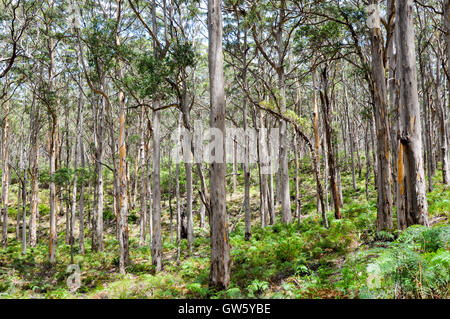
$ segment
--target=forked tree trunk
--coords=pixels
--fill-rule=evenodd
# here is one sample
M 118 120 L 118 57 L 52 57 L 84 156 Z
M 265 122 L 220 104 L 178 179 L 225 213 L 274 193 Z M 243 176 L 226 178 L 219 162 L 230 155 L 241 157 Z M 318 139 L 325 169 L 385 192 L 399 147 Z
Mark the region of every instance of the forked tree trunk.
M 344 82 L 344 73 L 342 73 L 342 77 L 344 94 L 345 120 L 346 119 L 349 138 L 351 163 L 352 175 L 352 184 L 353 190 L 357 190 L 356 179 L 355 167 L 354 152 L 354 145 L 355 139 L 354 137 L 355 133 L 352 128 L 351 121 L 349 114 L 348 96 L 347 91 L 347 87 Z
M 328 90 L 327 67 L 322 71 L 323 89 L 323 93 L 321 90 L 320 95 L 322 104 L 324 121 L 325 127 L 325 132 L 327 148 L 327 152 L 329 171 L 329 175 L 331 191 L 332 194 L 335 212 L 335 219 L 341 219 L 340 205 L 339 200 L 339 194 L 338 190 L 336 168 L 335 163 L 335 159 L 332 142 L 332 135 L 333 137 L 331 118 L 331 107 L 328 95 Z

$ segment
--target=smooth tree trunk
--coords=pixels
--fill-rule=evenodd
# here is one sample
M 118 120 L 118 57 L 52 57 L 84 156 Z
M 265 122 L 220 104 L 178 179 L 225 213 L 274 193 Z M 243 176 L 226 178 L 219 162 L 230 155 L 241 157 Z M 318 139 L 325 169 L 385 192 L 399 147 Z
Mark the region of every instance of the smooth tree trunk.
M 225 100 L 223 62 L 222 39 L 222 29 L 223 31 L 221 0 L 208 0 L 208 26 L 209 40 L 208 51 L 209 71 L 210 93 L 210 128 L 218 130 L 222 133 L 222 142 L 215 141 L 217 147 L 223 149 L 217 151 L 222 152 L 222 158 L 217 161 L 212 161 L 210 169 L 210 199 L 209 210 L 211 255 L 210 286 L 220 289 L 226 289 L 230 283 L 230 266 L 231 262 L 227 211 L 226 210 L 226 189 L 225 136 L 225 111 L 226 109 Z
M 280 122 L 280 150 L 279 154 L 280 166 L 280 176 L 281 216 L 282 222 L 286 224 L 290 223 L 292 219 L 291 210 L 289 176 L 287 141 L 287 125 L 286 121 L 282 120 Z M 284 52 L 283 29 L 286 17 L 285 6 L 285 0 L 281 0 L 280 4 L 279 21 L 277 31 L 275 36 L 278 49 L 277 51 L 278 57 L 278 67 L 277 71 L 278 79 L 278 86 L 280 97 L 280 110 L 283 115 L 287 111 L 286 102 L 286 76 L 284 68 L 284 58 L 285 52 Z
M 371 124 L 367 123 L 366 127 L 365 136 L 365 152 L 366 162 L 365 181 L 365 190 L 366 200 L 369 200 L 369 179 L 371 166 L 370 163 L 370 146 L 368 134 L 369 126 Z
M 94 106 L 94 111 L 96 120 L 95 123 L 95 178 L 96 176 L 95 185 L 95 196 L 92 220 L 92 251 L 103 251 L 104 247 L 103 236 L 103 221 L 104 199 L 104 189 L 103 166 L 104 157 L 105 129 L 105 120 L 107 104 L 110 102 L 103 96 L 97 104 L 97 107 Z M 105 76 L 103 74 L 101 81 L 103 90 L 106 90 L 107 85 Z
M 57 229 L 57 202 L 56 184 L 53 178 L 55 174 L 57 167 L 58 143 L 59 137 L 58 130 L 59 132 L 58 123 L 57 107 L 56 103 L 50 101 L 46 101 L 47 110 L 49 118 L 49 130 L 48 134 L 49 150 L 49 170 L 50 180 L 49 187 L 50 193 L 49 197 L 50 217 L 49 244 L 49 260 L 51 264 L 55 264 L 56 262 Z M 55 51 L 54 41 L 50 34 L 47 43 L 50 60 L 48 68 L 48 87 L 50 91 L 53 89 L 54 83 Z M 51 1 L 51 5 L 53 5 L 53 1 Z
M 125 273 L 125 268 L 129 259 L 128 242 L 128 196 L 127 187 L 128 183 L 127 174 L 126 151 L 125 127 L 126 123 L 125 109 L 125 105 L 124 101 L 125 97 L 123 92 L 119 92 L 119 107 L 120 107 L 119 124 L 119 184 L 120 199 L 119 206 L 119 247 L 120 251 L 119 268 L 121 273 Z
M 265 125 L 263 119 L 263 113 L 259 110 L 254 110 L 253 114 L 254 118 L 254 123 L 258 137 L 256 141 L 257 149 L 256 148 L 257 156 L 258 172 L 260 196 L 260 215 L 261 227 L 264 228 L 268 223 L 268 212 L 267 197 L 268 193 L 267 186 L 267 178 L 266 174 L 267 166 L 267 155 L 266 147 L 267 149 L 266 138 L 266 130 Z M 257 122 L 259 118 L 259 129 Z
M 180 263 L 181 247 L 180 248 L 181 238 L 181 204 L 180 187 L 180 183 L 179 179 L 180 175 L 180 165 L 177 160 L 176 165 L 175 187 L 176 199 L 176 204 L 177 218 L 176 216 L 177 224 L 177 258 L 176 256 L 177 265 L 181 264 Z M 180 114 L 178 129 L 178 141 L 180 141 L 181 131 L 181 116 Z
M 24 151 L 25 153 L 24 144 L 24 126 L 23 115 L 22 113 L 20 124 L 21 122 L 20 132 L 21 130 L 19 145 L 19 156 L 17 173 L 19 181 L 17 199 L 17 205 L 16 228 L 16 241 L 20 241 L 21 237 L 20 228 L 20 224 L 22 216 L 21 215 L 21 207 L 23 179 L 25 176 L 21 174 L 24 169 Z M 24 223 L 23 226 L 26 227 Z
M 152 246 L 153 234 L 153 204 L 152 198 L 153 200 L 152 183 L 152 164 L 151 166 L 152 157 L 150 156 L 151 152 L 152 138 L 149 138 L 147 143 L 145 145 L 146 149 L 145 150 L 146 155 L 147 153 L 146 160 L 146 183 L 148 203 L 147 207 L 148 213 L 147 224 L 146 226 L 148 230 L 149 244 L 150 248 Z M 151 124 L 148 120 L 147 126 L 147 130 L 151 129 Z
M 74 166 L 74 170 L 75 172 L 72 184 L 72 193 L 71 214 L 71 218 L 70 239 L 69 239 L 72 251 L 75 238 L 74 240 L 74 229 L 76 217 L 77 200 L 78 182 L 78 173 L 77 171 L 79 163 L 80 144 L 81 136 L 82 124 L 83 100 L 83 96 L 80 91 L 78 102 L 78 109 L 77 120 L 75 141 L 74 148 L 74 156 L 73 160 Z M 80 227 L 81 232 L 82 227 Z
M 49 259 L 52 264 L 56 263 L 57 227 L 57 215 L 56 198 L 57 195 L 56 190 L 56 185 L 52 178 L 49 185 L 50 193 L 50 222 L 49 245 Z M 53 177 L 56 171 L 57 151 L 58 129 L 57 118 L 55 113 L 50 120 L 51 128 L 49 132 L 50 145 L 49 156 L 50 167 L 49 172 L 50 176 Z
M 2 247 L 5 248 L 7 247 L 8 237 L 8 221 L 9 199 L 9 158 L 10 138 L 9 140 L 10 132 L 9 128 L 10 104 L 8 99 L 5 104 L 5 112 L 3 132 L 3 148 L 2 153 L 3 157 L 2 174 L 1 186 L 2 186 L 2 212 L 2 221 L 3 225 L 2 230 Z
M 118 96 L 119 110 L 119 188 L 119 214 L 118 218 L 119 222 L 119 249 L 120 253 L 119 260 L 119 270 L 122 274 L 126 272 L 125 268 L 129 262 L 128 215 L 128 185 L 127 164 L 126 125 L 126 118 L 125 95 L 123 91 L 119 90 Z M 121 44 L 120 37 L 121 5 L 122 5 L 121 0 L 117 0 L 116 22 L 115 45 L 119 48 Z M 118 79 L 122 79 L 124 77 L 120 60 L 118 59 L 117 64 L 116 75 Z
M 294 149 L 295 173 L 295 215 L 297 219 L 298 225 L 299 226 L 300 226 L 301 218 L 301 206 L 300 202 L 299 183 L 299 164 L 298 147 L 297 143 L 298 143 L 297 139 L 297 135 L 298 134 L 294 133 L 293 142 Z
M 22 173 L 22 186 L 21 184 L 22 189 L 21 193 L 22 199 L 22 210 L 21 208 L 22 216 L 22 226 L 21 239 L 22 255 L 26 254 L 27 243 L 26 228 L 27 230 L 26 223 L 26 213 L 27 215 L 26 207 L 27 193 L 26 189 L 27 179 L 27 173 L 25 168 L 24 166 Z
M 84 183 L 81 183 L 80 189 L 79 200 L 79 240 L 80 254 L 84 255 L 85 251 L 84 232 L 84 219 L 85 201 L 84 194 L 85 188 Z M 85 163 L 84 146 L 82 138 L 80 137 L 79 145 L 80 151 L 80 161 L 81 167 L 84 171 L 85 167 Z M 82 120 L 81 123 L 83 123 Z
M 265 143 L 267 143 L 268 157 L 268 163 L 267 163 L 269 170 L 269 174 L 267 174 L 268 180 L 268 193 L 267 197 L 268 201 L 268 208 L 269 212 L 270 224 L 273 225 L 275 224 L 275 200 L 273 176 L 274 167 L 275 163 L 273 159 L 274 158 L 273 153 L 277 150 L 274 150 L 271 146 L 272 144 L 270 134 L 269 134 Z
M 319 113 L 317 93 L 316 72 L 314 69 L 312 72 L 313 94 L 313 118 L 314 140 L 314 150 L 315 162 L 320 163 L 320 145 L 319 122 Z M 319 185 L 317 184 L 317 212 L 320 213 L 322 212 L 323 202 L 323 195 L 320 199 Z M 317 166 L 316 174 L 320 176 L 320 165 Z
M 153 111 L 153 158 L 152 177 L 153 185 L 152 189 L 153 193 L 152 225 L 152 241 L 151 248 L 152 262 L 157 272 L 162 271 L 162 246 L 161 223 L 161 199 L 160 176 L 160 112 L 156 111 Z M 154 101 L 154 108 L 159 108 L 159 101 Z
M 233 161 L 232 165 L 233 175 L 232 173 L 233 190 L 232 195 L 236 194 L 237 192 L 237 177 L 238 173 L 237 164 L 237 142 L 235 138 L 233 138 Z
M 139 164 L 139 168 L 138 172 L 140 184 L 140 194 L 139 198 L 140 212 L 139 224 L 140 228 L 139 242 L 139 246 L 142 247 L 145 245 L 147 230 L 147 197 L 146 176 L 145 167 L 146 169 L 145 160 L 146 155 L 145 150 L 144 117 L 144 106 L 142 106 L 140 113 L 140 121 L 139 128 L 140 132 L 139 151 L 139 156 L 137 160 Z

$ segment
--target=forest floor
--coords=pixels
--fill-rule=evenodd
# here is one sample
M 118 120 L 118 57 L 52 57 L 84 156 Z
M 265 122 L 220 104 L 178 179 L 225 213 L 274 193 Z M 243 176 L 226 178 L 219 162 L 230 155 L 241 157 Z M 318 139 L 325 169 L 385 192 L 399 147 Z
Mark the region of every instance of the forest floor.
M 118 273 L 118 244 L 114 232 L 115 226 L 106 219 L 105 251 L 92 253 L 89 234 L 86 230 L 86 255 L 80 256 L 78 242 L 74 248 L 74 259 L 81 269 L 81 287 L 75 292 L 70 291 L 67 284 L 68 275 L 67 268 L 70 263 L 70 246 L 65 243 L 65 217 L 59 217 L 60 232 L 58 236 L 57 263 L 53 268 L 48 263 L 48 247 L 45 226 L 49 215 L 42 193 L 40 209 L 42 216 L 41 230 L 42 235 L 36 248 L 28 248 L 26 254 L 22 256 L 20 243 L 15 238 L 15 212 L 12 208 L 9 228 L 10 240 L 7 249 L 0 249 L 0 298 L 448 298 L 450 278 L 450 187 L 442 185 L 439 170 L 434 178 L 434 189 L 428 196 L 430 220 L 433 225 L 429 228 L 418 226 L 411 227 L 402 233 L 390 232 L 375 233 L 376 207 L 376 194 L 374 189 L 369 188 L 369 199 L 366 198 L 364 179 L 358 179 L 357 191 L 351 188 L 351 174 L 343 174 L 342 179 L 344 205 L 342 210 L 344 219 L 335 220 L 331 209 L 328 215 L 330 228 L 323 228 L 320 217 L 315 210 L 314 181 L 306 173 L 302 175 L 301 184 L 302 217 L 299 227 L 296 222 L 287 226 L 279 223 L 264 228 L 260 228 L 259 201 L 257 189 L 251 189 L 251 207 L 253 219 L 252 238 L 248 241 L 244 241 L 244 225 L 242 211 L 243 195 L 241 191 L 226 198 L 230 225 L 237 224 L 230 236 L 232 263 L 231 287 L 223 291 L 213 291 L 208 288 L 209 264 L 209 231 L 195 226 L 195 241 L 192 254 L 188 254 L 186 239 L 181 241 L 181 261 L 179 266 L 176 261 L 176 238 L 175 227 L 172 241 L 170 236 L 168 200 L 163 202 L 163 238 L 164 270 L 156 274 L 152 265 L 149 244 L 139 248 L 137 210 L 130 212 L 130 263 L 124 276 Z M 198 225 L 197 214 L 194 225 Z

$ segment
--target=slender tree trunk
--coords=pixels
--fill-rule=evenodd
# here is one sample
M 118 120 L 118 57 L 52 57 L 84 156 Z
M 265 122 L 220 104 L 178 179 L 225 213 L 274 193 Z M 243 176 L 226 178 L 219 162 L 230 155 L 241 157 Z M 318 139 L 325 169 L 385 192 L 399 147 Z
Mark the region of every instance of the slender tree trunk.
M 85 188 L 84 183 L 81 183 L 80 189 L 79 202 L 79 236 L 80 254 L 84 255 L 85 251 L 84 234 L 84 215 L 85 205 L 84 192 Z M 81 135 L 80 137 L 79 144 L 80 150 L 80 159 L 81 167 L 84 171 L 85 167 L 84 146 L 83 141 Z M 82 116 L 81 118 L 81 128 L 82 126 Z
M 448 146 L 449 142 L 448 137 L 448 123 L 447 114 L 448 106 L 447 106 L 440 102 L 438 104 L 440 116 L 440 128 L 442 167 L 443 183 L 447 185 L 450 183 L 450 174 L 449 153 Z M 444 7 L 444 22 L 446 30 L 447 59 L 447 71 L 450 70 L 450 0 L 446 0 Z M 448 94 L 447 105 L 450 103 L 450 79 L 447 78 L 447 86 Z M 438 67 L 436 76 L 437 80 L 436 83 L 436 87 L 439 87 L 440 72 Z M 438 99 L 440 99 L 438 91 L 440 90 L 436 89 Z M 441 61 L 437 61 L 437 65 L 439 65 Z
M 149 245 L 151 249 L 153 237 L 153 204 L 152 198 L 153 200 L 152 185 L 152 169 L 151 165 L 152 157 L 150 157 L 152 141 L 151 140 L 152 135 L 150 131 L 151 124 L 149 120 L 147 123 L 147 129 L 150 133 L 149 140 L 145 145 L 146 149 L 145 151 L 147 155 L 146 158 L 146 179 L 147 197 L 149 202 L 148 205 L 148 224 L 145 226 L 148 227 L 149 236 Z
M 299 164 L 297 139 L 297 135 L 298 134 L 294 133 L 294 138 L 293 142 L 294 146 L 294 152 L 295 160 L 294 158 L 295 164 L 295 216 L 297 217 L 298 225 L 299 226 L 300 226 L 301 218 L 301 206 L 300 202 L 299 183 Z
M 152 262 L 158 272 L 162 270 L 162 247 L 161 224 L 161 200 L 160 177 L 160 113 L 157 111 L 153 111 L 153 188 L 153 199 L 152 222 L 152 243 L 151 247 L 152 257 Z M 154 106 L 157 110 L 159 106 L 159 101 L 154 101 Z
M 179 178 L 180 176 L 180 165 L 177 161 L 176 166 L 175 186 L 176 198 L 177 220 L 177 255 L 176 260 L 178 266 L 180 263 L 180 258 L 181 250 L 180 246 L 181 240 L 181 207 L 180 186 Z M 181 133 L 181 116 L 180 114 L 178 129 L 178 141 L 180 141 Z
M 180 256 L 181 250 L 180 246 L 181 240 L 181 205 L 180 201 L 181 201 L 180 195 L 179 182 L 179 176 L 180 166 L 177 162 L 176 167 L 176 195 L 177 215 L 177 263 L 179 266 L 180 262 Z
M 27 243 L 26 228 L 26 207 L 27 193 L 26 189 L 27 179 L 27 173 L 25 167 L 25 165 L 23 165 L 22 178 L 22 186 L 21 184 L 22 189 L 21 193 L 22 197 L 22 231 L 21 235 L 22 249 L 22 255 L 26 254 Z
M 378 193 L 377 208 L 377 231 L 385 230 L 389 230 L 393 228 L 392 213 L 392 196 L 391 183 L 390 148 L 391 144 L 390 139 L 389 108 L 388 110 L 385 68 L 383 57 L 384 53 L 383 36 L 381 30 L 380 18 L 377 12 L 375 15 L 374 25 L 371 31 L 372 63 L 373 90 L 375 122 L 377 131 L 377 154 L 378 164 L 377 189 Z M 372 0 L 372 3 L 376 5 L 378 10 L 378 0 Z
M 36 103 L 35 94 L 33 94 L 30 116 L 30 148 L 31 146 L 29 161 L 31 184 L 30 210 L 29 225 L 29 241 L 31 247 L 35 247 L 37 243 L 37 217 L 38 213 L 39 191 L 39 180 L 38 176 L 39 172 L 39 152 L 40 108 L 40 104 Z
M 18 168 L 17 173 L 20 183 L 18 186 L 17 202 L 16 231 L 16 240 L 20 242 L 20 234 L 21 236 L 20 227 L 20 222 L 22 217 L 20 213 L 21 211 L 22 189 L 22 179 L 25 178 L 22 174 L 22 170 L 24 169 L 24 164 L 23 166 L 24 161 L 23 156 L 24 158 L 24 132 L 23 119 L 23 115 L 22 113 L 21 120 L 21 129 L 20 127 L 21 132 L 19 142 L 19 151 L 18 149 L 19 155 Z M 23 227 L 26 227 L 24 223 Z
M 76 132 L 74 150 L 74 156 L 73 160 L 75 173 L 74 174 L 72 190 L 71 216 L 70 242 L 71 248 L 72 252 L 74 241 L 74 229 L 76 217 L 77 192 L 78 180 L 78 173 L 79 155 L 81 136 L 82 125 L 83 119 L 82 120 L 83 114 L 83 96 L 80 91 L 78 102 L 78 110 Z M 80 224 L 80 233 L 82 228 Z
M 261 227 L 266 227 L 269 223 L 269 219 L 271 219 L 269 216 L 268 197 L 269 194 L 267 184 L 267 177 L 268 163 L 267 159 L 268 157 L 267 153 L 268 153 L 267 149 L 269 145 L 266 144 L 266 128 L 264 122 L 263 115 L 260 109 L 258 112 L 259 113 L 260 125 L 259 136 L 257 145 L 258 147 L 258 159 L 260 186 L 261 208 Z
M 119 189 L 120 193 L 120 200 L 119 205 L 120 209 L 119 214 L 119 236 L 120 254 L 119 267 L 121 273 L 125 273 L 125 267 L 127 263 L 129 251 L 128 250 L 128 196 L 127 187 L 128 183 L 126 171 L 126 156 L 125 123 L 126 121 L 124 100 L 125 98 L 123 92 L 119 92 L 119 108 L 120 106 L 119 122 L 120 126 L 119 131 L 119 181 L 120 185 Z
M 126 122 L 125 94 L 121 89 L 118 94 L 119 110 L 119 190 L 120 194 L 119 209 L 119 246 L 120 252 L 119 265 L 120 273 L 124 273 L 126 272 L 125 268 L 129 261 L 128 216 L 128 184 L 127 167 Z M 115 45 L 120 48 L 120 36 L 121 6 L 121 0 L 117 0 L 116 23 Z M 123 73 L 120 61 L 118 58 L 117 65 L 116 75 L 119 80 L 123 78 Z
M 49 251 L 49 258 L 51 265 L 56 263 L 57 228 L 57 220 L 56 185 L 53 178 L 57 168 L 57 163 L 58 133 L 58 119 L 56 105 L 47 104 L 47 108 L 49 116 L 49 169 L 50 181 L 49 185 L 50 193 L 49 197 L 50 215 Z M 48 70 L 48 83 L 49 91 L 53 90 L 54 71 L 53 69 L 55 65 L 55 53 L 54 40 L 50 37 L 47 42 L 50 59 Z M 51 5 L 53 5 L 53 1 L 51 1 Z M 51 103 L 48 100 L 47 103 Z
M 144 118 L 144 107 L 142 105 L 140 115 L 140 122 L 139 129 L 140 133 L 139 152 L 139 158 L 138 160 L 139 164 L 139 168 L 140 192 L 139 200 L 140 202 L 140 216 L 139 223 L 140 227 L 139 246 L 142 247 L 145 245 L 146 240 L 147 228 L 146 229 L 147 221 L 147 189 L 146 184 L 145 161 L 146 155 L 145 151 Z
M 57 232 L 56 225 L 57 221 L 56 200 L 56 186 L 53 178 L 50 182 L 50 223 L 49 246 L 49 255 L 50 263 L 55 264 L 56 262 L 56 256 Z M 58 132 L 58 127 L 56 113 L 51 118 L 51 128 L 49 132 L 50 136 L 50 149 L 49 156 L 50 166 L 49 175 L 53 177 L 56 171 L 56 163 Z
M 426 52 L 422 52 L 424 53 L 418 55 L 419 59 L 419 69 L 421 80 L 420 82 L 421 86 L 422 94 L 423 118 L 423 122 L 425 130 L 423 133 L 423 141 L 425 141 L 424 166 L 426 165 L 427 174 L 428 182 L 428 191 L 432 192 L 433 163 L 434 159 L 432 153 L 431 136 L 432 132 L 431 131 L 429 119 L 430 100 L 429 83 L 426 83 L 428 76 L 424 75 L 426 71 L 422 55 Z M 420 45 L 420 39 L 419 41 L 419 47 Z
M 273 225 L 275 224 L 275 200 L 273 176 L 275 162 L 274 161 L 274 153 L 277 151 L 272 147 L 272 144 L 270 134 L 267 136 L 267 140 L 263 143 L 267 143 L 268 162 L 267 164 L 269 169 L 268 178 L 268 206 L 270 220 L 270 224 Z M 270 123 L 274 123 L 271 120 Z M 269 124 L 268 126 L 273 126 Z
M 184 144 L 186 149 L 184 150 L 186 154 L 184 158 L 184 162 L 186 178 L 186 207 L 187 229 L 187 236 L 189 252 L 192 253 L 192 248 L 194 243 L 193 220 L 192 206 L 193 196 L 193 189 L 192 166 L 192 159 L 191 152 L 192 154 L 194 149 L 190 122 L 190 104 L 188 99 L 189 97 L 187 91 L 187 84 L 184 80 L 183 87 L 183 97 L 181 102 L 182 106 L 183 114 L 183 121 L 186 133 L 185 137 L 188 141 L 188 143 Z
M 104 197 L 104 192 L 103 187 L 104 183 L 103 174 L 104 142 L 104 126 L 105 108 L 105 104 L 108 103 L 105 98 L 102 98 L 100 102 L 100 109 L 98 114 L 97 129 L 97 139 L 96 162 L 95 166 L 96 168 L 96 193 L 97 197 L 95 203 L 94 219 L 93 226 L 93 238 L 92 249 L 95 251 L 103 251 L 104 247 L 103 238 L 103 219 Z M 105 80 L 103 80 L 103 90 L 106 86 Z
M 7 100 L 5 104 L 5 112 L 3 134 L 3 150 L 2 152 L 3 156 L 2 179 L 2 205 L 3 203 L 2 212 L 3 216 L 2 239 L 2 245 L 4 249 L 6 249 L 8 240 L 8 226 L 9 192 L 9 148 L 10 144 L 9 139 L 9 118 L 10 114 L 9 100 Z
M 329 186 L 328 182 L 329 180 L 328 175 L 329 171 L 328 166 L 328 155 L 326 149 L 326 139 L 327 138 L 323 137 L 321 143 L 323 151 L 323 157 L 322 162 L 323 160 L 324 181 L 325 185 L 324 186 L 324 194 L 325 202 L 324 200 L 325 206 L 325 212 L 326 214 L 329 210 Z
M 366 199 L 368 202 L 369 198 L 369 193 L 368 189 L 369 185 L 370 167 L 370 147 L 368 133 L 370 123 L 367 123 L 365 134 L 365 151 L 366 163 L 365 182 L 365 191 Z
M 373 164 L 374 180 L 375 189 L 378 189 L 378 168 L 379 164 L 378 164 L 377 149 L 375 139 L 376 137 L 375 122 L 374 120 L 375 116 L 374 113 L 370 120 L 370 124 L 371 142 L 372 154 L 374 166 Z
M 352 184 L 353 190 L 357 191 L 356 190 L 357 188 L 356 181 L 355 165 L 354 156 L 354 135 L 355 133 L 352 128 L 351 121 L 349 114 L 348 96 L 347 92 L 347 88 L 344 82 L 344 73 L 342 73 L 342 77 L 344 94 L 345 120 L 346 119 L 349 138 L 351 163 L 352 173 Z
M 62 134 L 59 149 L 62 149 L 65 141 L 65 151 L 67 156 L 66 159 L 66 166 L 68 169 L 70 162 L 71 150 L 69 144 L 69 125 L 68 127 L 69 119 L 69 108 L 66 108 L 64 112 L 64 134 Z M 65 238 L 66 244 L 71 246 L 71 253 L 72 251 L 72 246 L 70 242 L 72 234 L 72 229 L 73 229 L 71 224 L 72 220 L 72 211 L 70 205 L 72 204 L 70 200 L 66 200 L 65 214 L 66 218 L 66 234 Z M 70 186 L 64 187 L 60 187 L 60 207 L 62 211 L 63 203 L 64 199 L 63 190 L 65 188 L 66 194 L 66 198 L 71 198 L 73 194 L 73 190 L 70 194 Z M 61 156 L 63 152 L 61 151 L 59 154 L 60 160 L 59 158 L 60 168 L 62 165 Z
M 282 222 L 286 224 L 290 223 L 292 219 L 291 212 L 289 181 L 289 177 L 287 141 L 287 125 L 286 121 L 282 120 L 280 122 L 280 170 L 281 178 L 280 182 L 281 208 Z M 278 59 L 278 85 L 280 97 L 280 110 L 283 115 L 286 111 L 286 90 L 284 64 L 284 55 L 283 28 L 286 16 L 285 15 L 285 0 L 281 0 L 280 4 L 279 21 L 277 31 L 275 36 L 278 50 L 277 49 Z
M 387 85 L 389 102 L 390 118 L 391 128 L 390 126 L 391 138 L 391 160 L 392 180 L 395 181 L 397 180 L 397 132 L 398 118 L 396 100 L 396 57 L 394 53 L 395 43 L 395 38 L 397 33 L 397 29 L 394 25 L 394 29 L 392 32 L 391 39 L 387 48 L 387 68 L 389 72 L 388 77 Z M 395 0 L 387 0 L 387 9 L 388 17 L 394 20 L 395 14 Z M 392 194 L 393 198 L 393 203 L 397 201 L 396 196 L 396 191 L 395 187 L 391 187 Z
M 328 96 L 328 89 L 327 68 L 325 68 L 322 73 L 323 84 L 324 86 L 324 91 L 320 94 L 322 102 L 323 114 L 324 118 L 326 142 L 327 146 L 328 154 L 329 173 L 330 183 L 334 206 L 336 219 L 341 219 L 341 216 L 338 190 L 336 169 L 335 162 L 335 158 L 333 150 L 332 141 L 333 131 L 332 133 L 331 112 L 331 107 L 330 102 Z
M 245 240 L 250 240 L 252 234 L 251 231 L 251 223 L 250 200 L 250 181 L 249 158 L 249 144 L 248 119 L 247 98 L 246 94 L 243 94 L 243 114 L 244 136 L 244 203 L 245 225 Z M 245 25 L 244 28 L 244 36 L 243 61 L 244 67 L 242 76 L 243 78 L 243 82 L 244 90 L 248 89 L 247 88 L 247 30 Z
M 232 195 L 236 194 L 237 192 L 237 177 L 238 173 L 237 164 L 237 142 L 235 138 L 233 138 L 233 161 L 232 165 L 233 175 L 232 173 L 233 190 Z
M 314 149 L 315 161 L 320 164 L 320 145 L 319 122 L 319 113 L 317 93 L 316 70 L 312 70 L 313 92 L 313 117 L 314 139 Z M 321 214 L 323 198 L 321 200 L 319 190 L 319 186 L 317 183 L 317 213 Z M 316 174 L 320 176 L 320 165 L 317 165 L 317 169 Z

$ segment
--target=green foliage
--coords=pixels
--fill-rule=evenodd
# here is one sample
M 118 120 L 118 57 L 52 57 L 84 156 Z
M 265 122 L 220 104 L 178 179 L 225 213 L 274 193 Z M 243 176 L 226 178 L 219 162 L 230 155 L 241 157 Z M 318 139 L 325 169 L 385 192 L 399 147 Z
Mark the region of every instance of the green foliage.
M 140 54 L 136 60 L 136 67 L 138 74 L 137 78 L 128 77 L 126 81 L 130 86 L 139 92 L 142 98 L 149 98 L 157 96 L 161 98 L 172 93 L 172 85 L 179 82 L 178 78 L 173 78 L 174 74 L 178 74 L 181 70 L 185 70 L 189 67 L 194 66 L 196 59 L 196 54 L 191 42 L 185 42 L 172 44 L 168 54 L 161 56 L 162 52 L 158 52 L 158 55 L 146 53 Z
M 436 226 L 428 229 L 422 226 L 412 226 L 403 232 L 396 241 L 389 245 L 387 249 L 381 250 L 379 248 L 363 252 L 347 265 L 343 271 L 343 278 L 339 285 L 345 289 L 350 290 L 354 293 L 359 293 L 361 297 L 370 298 L 378 297 L 389 298 L 448 298 L 448 289 L 450 277 L 449 226 Z M 378 256 L 369 263 L 367 258 L 371 256 Z
M 88 65 L 93 71 L 90 75 L 91 79 L 95 82 L 99 81 L 106 71 L 112 68 L 114 64 L 115 50 L 113 45 L 115 42 L 114 31 L 115 33 L 115 20 L 111 19 L 105 19 L 103 16 L 97 15 L 91 19 L 89 27 L 83 30 L 85 34 L 87 44 L 89 49 L 88 54 Z
M 66 267 L 70 262 L 70 246 L 64 243 L 64 232 L 60 232 L 57 252 L 58 262 L 53 269 L 48 263 L 48 245 L 46 237 L 42 235 L 36 248 L 27 248 L 27 253 L 22 257 L 20 243 L 12 238 L 6 250 L 0 249 L 0 298 L 23 297 L 64 298 L 80 297 L 103 298 L 337 298 L 343 297 L 364 298 L 448 298 L 449 274 L 449 226 L 442 223 L 429 228 L 414 226 L 399 234 L 397 239 L 393 241 L 394 232 L 375 232 L 376 204 L 373 194 L 367 202 L 364 194 L 344 189 L 344 194 L 351 200 L 342 208 L 343 220 L 335 220 L 331 210 L 328 214 L 330 225 L 329 229 L 324 228 L 315 209 L 315 185 L 312 177 L 301 171 L 303 215 L 299 226 L 294 223 L 286 225 L 279 223 L 262 228 L 253 223 L 251 240 L 245 241 L 243 222 L 238 222 L 236 229 L 230 236 L 232 264 L 230 288 L 223 291 L 214 291 L 208 288 L 209 278 L 209 242 L 208 231 L 195 230 L 196 235 L 193 255 L 187 255 L 187 240 L 181 240 L 181 261 L 179 265 L 175 262 L 176 242 L 170 242 L 168 232 L 163 233 L 163 249 L 167 257 L 164 262 L 164 272 L 155 273 L 148 244 L 140 248 L 136 236 L 130 236 L 130 263 L 125 276 L 117 274 L 118 260 L 117 248 L 118 244 L 113 231 L 105 234 L 105 251 L 92 253 L 90 240 L 86 240 L 86 255 L 80 256 L 77 241 L 74 247 L 75 259 L 82 271 L 82 287 L 74 294 L 68 291 Z M 43 228 L 48 217 L 48 190 L 41 190 L 39 207 Z M 242 204 L 240 199 L 227 202 L 230 218 L 235 218 Z M 113 220 L 112 203 L 105 201 L 104 221 Z M 135 231 L 138 209 L 129 211 L 130 231 Z M 168 204 L 166 200 L 163 204 L 163 227 L 168 227 Z M 63 169 L 59 174 L 63 184 L 71 180 Z M 168 169 L 162 171 L 162 180 L 168 189 Z M 87 171 L 75 171 L 80 179 L 88 179 L 83 174 L 89 175 Z M 445 195 L 446 189 L 436 182 L 436 192 L 441 191 Z M 430 194 L 435 201 L 446 200 L 435 193 Z M 112 181 L 112 175 L 105 170 L 105 181 Z M 251 202 L 252 210 L 258 210 L 258 202 Z M 343 182 L 352 178 L 343 171 Z M 251 198 L 259 191 L 252 187 Z M 444 214 L 439 210 L 435 210 L 434 216 Z M 305 211 L 307 203 L 312 207 Z M 90 232 L 85 228 L 87 239 Z M 185 171 L 181 165 L 181 176 Z
M 269 287 L 269 283 L 265 281 L 260 281 L 256 279 L 255 279 L 247 288 L 250 297 L 256 297 L 262 293 Z
M 203 298 L 207 297 L 210 292 L 208 288 L 201 285 L 201 283 L 200 283 L 194 282 L 196 283 L 190 283 L 186 284 L 185 288 L 188 290 L 188 296 L 196 298 Z

